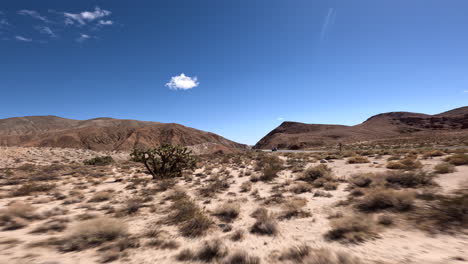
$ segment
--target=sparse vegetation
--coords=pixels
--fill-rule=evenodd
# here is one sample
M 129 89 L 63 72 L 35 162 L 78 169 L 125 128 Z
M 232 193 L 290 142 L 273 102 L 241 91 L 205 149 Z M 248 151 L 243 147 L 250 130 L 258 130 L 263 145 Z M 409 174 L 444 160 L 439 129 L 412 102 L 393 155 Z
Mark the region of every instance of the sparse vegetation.
M 458 166 L 464 165 L 468 165 L 468 154 L 462 153 L 456 153 L 446 158 L 445 161 L 453 165 Z
M 452 173 L 455 172 L 455 166 L 449 163 L 445 162 L 441 163 L 440 163 L 435 166 L 434 165 L 434 169 L 435 173 L 442 174 Z
M 355 156 L 348 158 L 347 163 L 352 164 L 356 164 L 369 163 L 370 161 L 365 157 L 357 155 L 358 156 Z
M 331 229 L 325 235 L 326 238 L 330 240 L 337 240 L 344 243 L 361 243 L 367 240 L 377 238 L 378 234 L 374 222 L 370 216 L 358 215 L 354 215 L 336 219 L 331 221 Z
M 258 208 L 252 215 L 256 220 L 256 221 L 253 225 L 250 230 L 251 233 L 263 235 L 268 235 L 272 236 L 277 234 L 278 232 L 278 227 L 274 217 L 267 209 L 263 208 Z
M 374 189 L 369 192 L 362 198 L 357 202 L 356 206 L 360 211 L 365 212 L 372 212 L 390 209 L 397 211 L 406 211 L 412 208 L 414 201 L 414 194 L 409 191 L 399 191 L 380 189 Z
M 422 167 L 422 163 L 421 162 L 411 158 L 407 158 L 400 160 L 396 161 L 392 161 L 388 162 L 387 166 L 385 166 L 389 169 L 406 170 L 413 170 L 418 169 Z
M 108 165 L 114 162 L 114 159 L 110 156 L 99 156 L 91 159 L 85 160 L 83 161 L 84 165 L 88 165 L 103 166 Z

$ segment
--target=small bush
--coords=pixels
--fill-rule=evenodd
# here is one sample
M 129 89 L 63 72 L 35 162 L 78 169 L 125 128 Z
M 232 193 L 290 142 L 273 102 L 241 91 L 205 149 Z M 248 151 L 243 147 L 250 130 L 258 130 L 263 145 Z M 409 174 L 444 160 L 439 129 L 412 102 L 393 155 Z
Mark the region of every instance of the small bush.
M 460 153 L 456 153 L 446 158 L 445 161 L 453 165 L 457 166 L 464 165 L 468 165 L 468 154 Z
M 240 191 L 243 192 L 248 192 L 250 191 L 252 187 L 252 183 L 247 181 L 245 182 L 243 182 L 240 187 Z
M 257 167 L 261 167 L 261 176 L 258 178 L 262 181 L 270 181 L 277 177 L 279 172 L 283 169 L 283 161 L 279 158 L 276 156 L 270 156 L 270 155 L 263 158 L 258 162 L 257 163 Z
M 33 220 L 39 217 L 35 214 L 35 208 L 27 204 L 19 202 L 16 202 L 11 204 L 5 208 L 0 210 L 0 225 L 2 228 L 2 230 L 13 230 L 23 228 L 29 224 L 28 220 Z
M 411 209 L 413 205 L 414 201 L 414 195 L 412 192 L 375 189 L 364 196 L 361 200 L 357 202 L 356 206 L 360 211 L 367 212 L 372 212 L 390 209 L 398 211 L 405 211 Z
M 75 226 L 72 233 L 65 239 L 65 243 L 59 247 L 64 251 L 77 251 L 89 248 L 98 246 L 106 242 L 114 240 L 118 238 L 127 236 L 127 227 L 124 223 L 119 220 L 110 218 L 98 218 L 94 219 L 88 220 L 82 222 Z
M 244 231 L 240 229 L 239 229 L 235 231 L 231 234 L 230 239 L 233 241 L 239 241 L 243 240 L 244 236 Z
M 322 248 L 318 249 L 313 249 L 306 245 L 302 245 L 300 246 L 296 246 L 289 249 L 282 253 L 279 257 L 280 262 L 288 261 L 291 263 L 296 263 L 319 264 L 362 264 L 363 262 L 359 259 L 342 252 L 334 253 L 327 249 Z
M 435 166 L 434 165 L 434 169 L 435 173 L 442 174 L 451 173 L 455 172 L 455 166 L 449 163 L 443 162 L 445 163 L 440 163 Z
M 172 195 L 173 203 L 169 208 L 172 213 L 167 217 L 166 222 L 170 224 L 174 224 L 179 226 L 179 230 L 183 236 L 188 237 L 198 237 L 204 235 L 212 225 L 212 221 L 185 193 L 181 192 L 182 193 L 175 193 L 173 197 Z
M 349 164 L 360 164 L 367 163 L 371 162 L 365 157 L 361 156 L 355 156 L 348 158 L 347 164 L 348 163 Z
M 320 165 L 306 169 L 302 175 L 299 179 L 300 180 L 308 182 L 313 182 L 318 179 L 323 178 L 331 178 L 332 176 L 332 169 L 330 168 L 325 164 L 320 164 Z
M 366 216 L 348 216 L 331 221 L 331 229 L 325 234 L 325 238 L 332 240 L 337 240 L 344 243 L 361 243 L 367 240 L 377 238 L 378 236 L 375 226 L 374 221 L 370 217 Z
M 96 192 L 88 201 L 88 202 L 92 202 L 94 203 L 106 201 L 110 200 L 112 197 L 112 193 L 107 191 L 99 191 L 101 192 Z
M 402 187 L 409 188 L 413 188 L 421 186 L 434 185 L 433 179 L 433 175 L 422 171 L 407 171 L 405 172 L 389 172 L 385 174 L 385 178 L 388 183 Z
M 220 206 L 215 210 L 214 215 L 226 222 L 231 222 L 238 217 L 238 216 L 240 212 L 240 205 L 237 203 L 228 202 Z
M 437 157 L 445 155 L 445 153 L 443 151 L 439 150 L 431 150 L 433 151 L 429 151 L 423 154 L 423 158 L 428 158 Z
M 263 208 L 259 208 L 251 215 L 257 220 L 251 228 L 249 232 L 262 235 L 276 235 L 278 232 L 278 227 L 276 222 L 272 214 L 270 214 L 267 210 Z
M 289 188 L 289 192 L 290 191 L 296 194 L 304 193 L 309 192 L 312 190 L 312 186 L 310 184 L 303 182 L 298 182 Z
M 86 160 L 83 161 L 84 165 L 90 165 L 103 166 L 108 165 L 114 162 L 113 158 L 110 156 L 99 156 Z
M 228 254 L 228 248 L 219 240 L 211 240 L 209 241 L 205 241 L 201 247 L 198 250 L 195 255 L 197 261 L 198 260 L 204 262 L 212 262 L 213 260 L 220 259 L 224 257 Z
M 408 170 L 412 170 L 420 168 L 422 168 L 422 164 L 421 162 L 414 159 L 408 158 L 403 159 L 398 161 L 392 161 L 388 162 L 387 166 L 385 166 L 389 169 Z
M 43 183 L 45 184 L 33 183 L 25 183 L 18 188 L 12 192 L 12 196 L 26 196 L 30 195 L 34 193 L 42 192 L 46 192 L 51 190 L 55 188 L 56 186 L 55 184 L 51 184 Z
M 303 218 L 310 217 L 311 213 L 302 209 L 307 203 L 307 199 L 292 199 L 283 205 L 283 209 L 278 218 L 281 220 L 287 219 L 298 218 Z
M 416 219 L 418 226 L 426 229 L 429 231 L 437 230 L 443 232 L 452 232 L 468 228 L 468 189 L 464 189 L 448 195 L 439 195 L 433 198 L 435 199 L 429 202 L 427 206 L 421 209 L 416 215 Z
M 351 183 L 358 187 L 363 188 L 367 187 L 373 182 L 372 178 L 376 176 L 372 173 L 364 173 L 362 174 L 357 174 L 352 176 L 350 180 Z
M 260 258 L 253 256 L 248 255 L 246 252 L 242 251 L 236 251 L 236 252 L 228 256 L 222 263 L 225 264 L 259 264 L 260 262 Z

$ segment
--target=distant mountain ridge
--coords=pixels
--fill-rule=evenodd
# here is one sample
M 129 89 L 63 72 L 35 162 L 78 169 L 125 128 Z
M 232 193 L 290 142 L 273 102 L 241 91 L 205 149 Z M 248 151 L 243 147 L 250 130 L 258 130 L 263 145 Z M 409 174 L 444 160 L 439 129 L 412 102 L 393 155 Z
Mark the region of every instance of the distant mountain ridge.
M 240 144 L 222 137 L 213 133 L 200 130 L 173 123 L 168 123 L 108 118 L 98 118 L 86 120 L 76 120 L 53 116 L 28 116 L 26 117 L 19 117 L 0 119 L 0 146 L 9 146 L 79 148 L 97 150 L 130 150 L 136 147 L 154 147 L 164 143 L 176 144 L 186 146 L 191 146 L 199 152 L 208 153 L 219 151 L 230 152 L 246 149 L 246 145 Z
M 299 149 L 323 146 L 340 142 L 345 143 L 350 143 L 362 141 L 375 140 L 405 136 L 413 136 L 433 134 L 446 134 L 455 132 L 460 133 L 468 133 L 468 106 L 455 109 L 435 115 L 406 112 L 394 112 L 384 113 L 372 116 L 362 123 L 354 126 L 317 124 L 308 124 L 286 121 L 262 138 L 254 147 L 257 149 L 267 149 L 275 147 L 293 149 Z

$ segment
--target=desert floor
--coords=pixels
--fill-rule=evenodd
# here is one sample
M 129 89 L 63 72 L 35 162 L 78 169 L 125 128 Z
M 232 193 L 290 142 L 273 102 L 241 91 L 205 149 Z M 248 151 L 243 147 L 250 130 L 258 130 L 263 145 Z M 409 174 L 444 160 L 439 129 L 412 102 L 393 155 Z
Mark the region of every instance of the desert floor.
M 428 208 L 439 201 L 438 195 L 452 196 L 458 190 L 465 188 L 468 180 L 468 165 L 455 166 L 455 172 L 434 174 L 434 167 L 452 154 L 428 155 L 422 153 L 397 153 L 404 160 L 405 155 L 422 164 L 422 168 L 390 169 L 386 167 L 393 153 L 365 154 L 369 162 L 349 165 L 349 157 L 333 156 L 317 153 L 260 154 L 255 152 L 232 155 L 215 155 L 202 157 L 196 170 L 172 181 L 153 181 L 142 164 L 129 161 L 129 153 L 113 152 L 103 153 L 83 150 L 67 149 L 1 147 L 0 152 L 0 263 L 77 264 L 110 262 L 115 263 L 182 263 L 205 262 L 228 263 L 462 263 L 468 260 L 468 234 L 463 223 L 435 219 L 443 213 L 435 213 Z M 84 159 L 110 154 L 116 162 L 103 166 L 83 165 Z M 321 180 L 304 178 L 308 170 L 317 166 L 326 166 L 330 169 Z M 398 176 L 405 177 L 406 172 L 432 180 L 407 183 L 399 180 Z M 383 194 L 384 205 L 366 205 L 367 201 Z M 280 167 L 267 170 L 272 162 Z M 187 206 L 189 210 L 184 211 L 176 205 Z M 398 179 L 390 184 L 390 176 Z

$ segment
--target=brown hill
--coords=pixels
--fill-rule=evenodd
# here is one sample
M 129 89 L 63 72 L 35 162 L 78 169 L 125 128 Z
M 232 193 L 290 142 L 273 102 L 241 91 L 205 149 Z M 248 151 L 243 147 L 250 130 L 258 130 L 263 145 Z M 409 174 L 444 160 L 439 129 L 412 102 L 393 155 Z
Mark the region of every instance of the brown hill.
M 218 135 L 173 123 L 165 123 L 107 118 L 99 118 L 87 120 L 79 120 L 67 119 L 55 116 L 31 116 L 0 119 L 0 145 L 5 146 L 63 147 L 72 148 L 81 148 L 95 150 L 130 150 L 136 147 L 153 147 L 165 143 L 177 144 L 187 146 L 192 146 L 197 152 L 206 153 L 217 151 L 230 152 L 245 149 L 244 145 L 228 140 Z
M 332 125 L 308 124 L 293 122 L 284 122 L 260 140 L 254 147 L 257 149 L 267 149 L 276 147 L 280 148 L 297 149 L 309 148 L 336 144 L 339 142 L 348 143 L 405 137 L 410 137 L 456 133 L 468 134 L 468 107 L 463 107 L 435 115 L 405 112 L 393 112 L 376 115 L 371 117 L 364 122 L 354 126 Z

